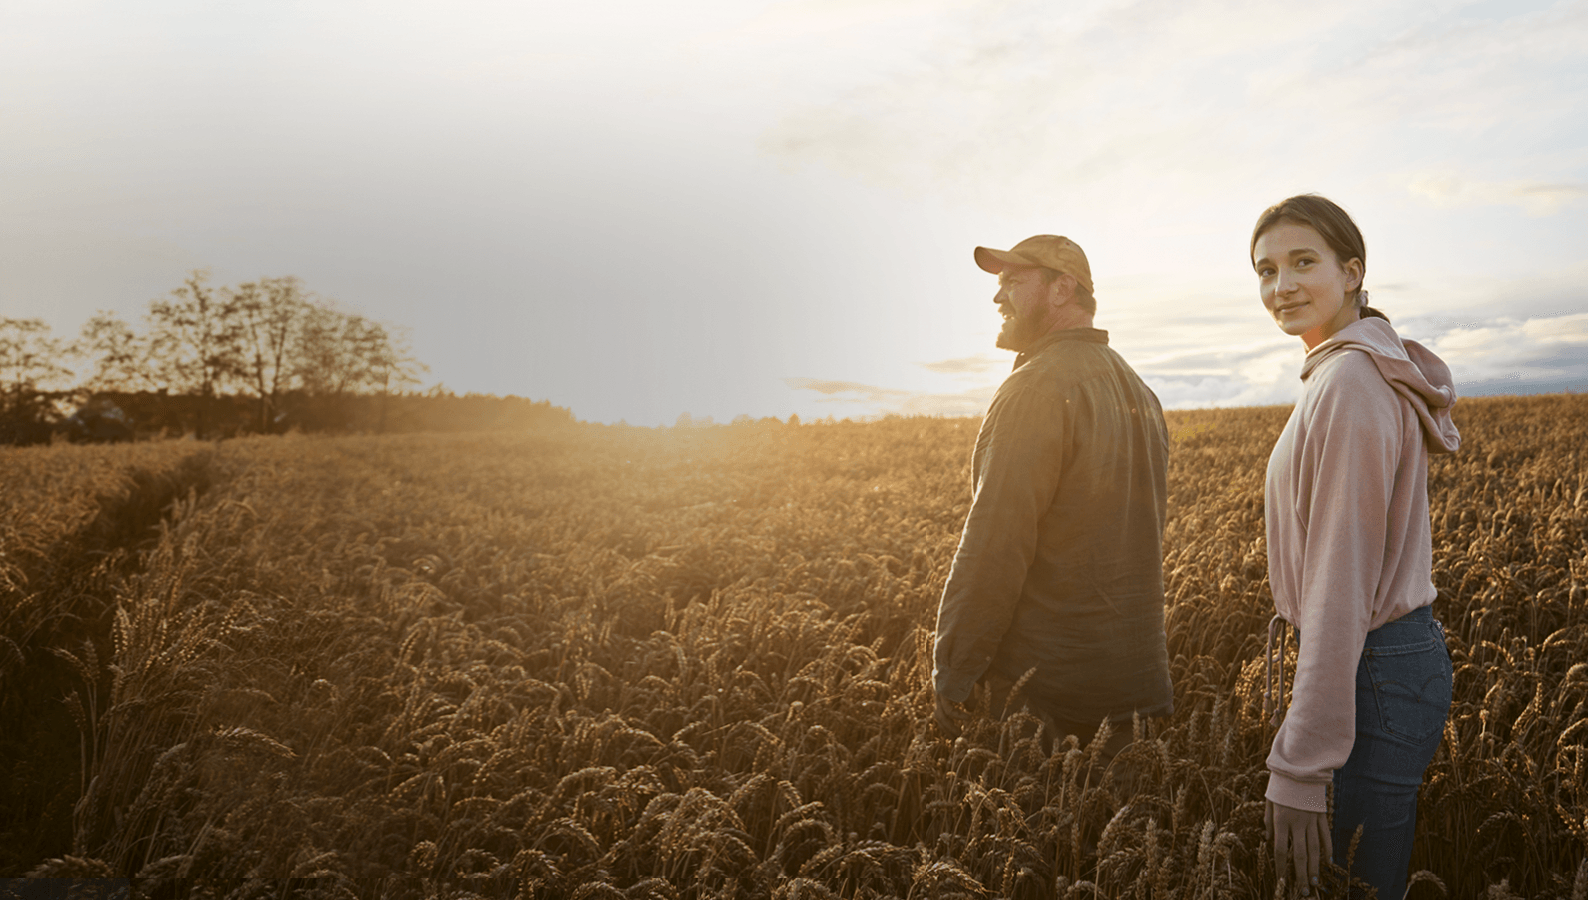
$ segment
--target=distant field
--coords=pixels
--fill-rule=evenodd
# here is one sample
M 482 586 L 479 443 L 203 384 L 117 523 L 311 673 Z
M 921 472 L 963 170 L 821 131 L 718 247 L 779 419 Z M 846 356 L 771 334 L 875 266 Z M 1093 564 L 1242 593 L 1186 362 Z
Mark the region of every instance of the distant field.
M 969 501 L 968 459 L 977 421 L 936 419 L 653 430 L 571 424 L 527 433 L 173 441 L 106 447 L 0 448 L 0 875 L 136 876 L 155 895 L 500 896 L 604 898 L 785 897 L 1272 897 L 1276 886 L 1260 830 L 1268 735 L 1261 711 L 1263 629 L 1271 612 L 1261 523 L 1263 466 L 1287 409 L 1173 412 L 1167 618 L 1177 709 L 1104 770 L 1073 745 L 1042 756 L 1031 719 L 981 720 L 961 741 L 943 739 L 931 724 L 930 638 L 935 608 Z M 1439 601 L 1456 667 L 1454 713 L 1422 794 L 1412 897 L 1588 897 L 1588 395 L 1464 400 L 1456 409 L 1464 450 L 1432 461 L 1430 480 Z

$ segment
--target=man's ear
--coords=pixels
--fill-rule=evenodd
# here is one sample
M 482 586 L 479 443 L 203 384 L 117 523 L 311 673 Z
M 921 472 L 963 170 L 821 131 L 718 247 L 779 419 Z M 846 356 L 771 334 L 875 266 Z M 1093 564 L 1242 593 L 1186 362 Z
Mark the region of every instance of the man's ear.
M 1049 300 L 1054 307 L 1059 307 L 1074 300 L 1078 282 L 1073 276 L 1067 273 L 1060 273 L 1054 278 L 1050 288 Z

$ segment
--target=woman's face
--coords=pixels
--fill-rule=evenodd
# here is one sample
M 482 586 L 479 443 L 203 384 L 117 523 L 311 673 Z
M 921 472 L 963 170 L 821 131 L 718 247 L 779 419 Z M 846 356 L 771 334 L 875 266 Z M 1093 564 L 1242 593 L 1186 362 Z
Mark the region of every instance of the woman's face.
M 1261 234 L 1253 247 L 1254 268 L 1259 277 L 1260 294 L 1265 307 L 1285 333 L 1301 337 L 1309 350 L 1360 317 L 1353 300 L 1362 278 L 1362 261 L 1354 258 L 1342 263 L 1317 231 L 1312 226 L 1282 220 Z

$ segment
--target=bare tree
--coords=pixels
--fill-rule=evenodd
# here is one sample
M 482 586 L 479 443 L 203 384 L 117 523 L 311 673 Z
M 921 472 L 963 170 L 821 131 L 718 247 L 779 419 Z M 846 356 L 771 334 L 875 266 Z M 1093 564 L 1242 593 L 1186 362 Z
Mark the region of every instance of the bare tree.
M 296 349 L 295 371 L 299 382 L 307 392 L 319 396 L 337 396 L 354 393 L 383 392 L 417 384 L 419 373 L 429 370 L 414 357 L 405 340 L 395 336 L 381 323 L 323 304 L 310 304 L 305 313 Z
M 360 316 L 343 312 L 328 304 L 312 304 L 306 311 L 294 355 L 294 371 L 299 383 L 308 394 L 319 397 L 334 397 L 354 392 L 364 383 L 367 374 L 361 358 L 356 350 L 369 323 Z
M 209 273 L 205 270 L 195 270 L 187 276 L 182 286 L 172 291 L 170 300 L 152 301 L 149 308 L 151 366 L 165 386 L 173 392 L 201 397 L 195 431 L 201 438 L 205 433 L 205 409 L 228 380 L 242 370 L 241 340 L 242 330 L 236 308 L 231 299 L 208 284 Z
M 41 319 L 0 318 L 0 431 L 6 431 L 8 439 L 28 441 L 36 438 L 35 432 L 47 434 L 48 423 L 56 417 L 55 400 L 47 390 L 71 376 L 71 370 L 62 363 L 67 353 L 66 344 L 51 335 L 49 326 Z
M 381 396 L 379 430 L 383 433 L 387 427 L 390 392 L 419 384 L 421 373 L 428 371 L 428 367 L 418 360 L 412 352 L 405 335 L 394 335 L 387 329 L 375 322 L 373 329 L 366 329 L 362 351 L 366 356 L 371 387 L 377 387 Z
M 339 408 L 341 399 L 349 395 L 375 393 L 382 395 L 379 428 L 385 430 L 387 410 L 385 399 L 390 393 L 419 383 L 419 375 L 429 369 L 415 358 L 404 337 L 380 323 L 357 314 L 343 311 L 328 303 L 311 303 L 305 311 L 295 350 L 295 372 L 298 383 L 306 393 L 322 401 L 330 401 L 330 408 Z
M 242 284 L 232 294 L 231 304 L 240 330 L 240 376 L 259 400 L 259 428 L 268 431 L 278 411 L 282 395 L 290 388 L 293 378 L 293 351 L 302 334 L 304 323 L 310 307 L 299 279 L 293 275 Z
M 370 323 L 363 333 L 359 351 L 367 361 L 367 382 L 371 388 L 382 394 L 418 385 L 422 374 L 430 370 L 413 353 L 406 336 L 378 323 Z
M 150 388 L 152 384 L 147 366 L 149 351 L 148 342 L 134 331 L 130 325 L 110 311 L 100 310 L 83 325 L 72 354 L 86 364 L 87 373 L 81 386 L 88 391 L 135 391 Z

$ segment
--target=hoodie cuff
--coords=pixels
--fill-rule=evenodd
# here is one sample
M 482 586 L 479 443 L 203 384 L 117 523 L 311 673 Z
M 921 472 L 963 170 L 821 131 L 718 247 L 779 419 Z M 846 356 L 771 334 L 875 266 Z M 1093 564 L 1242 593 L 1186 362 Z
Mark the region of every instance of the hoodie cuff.
M 1271 771 L 1265 795 L 1266 799 L 1275 803 L 1304 811 L 1319 812 L 1327 812 L 1326 793 L 1326 783 L 1313 783 L 1296 781 L 1280 773 Z

